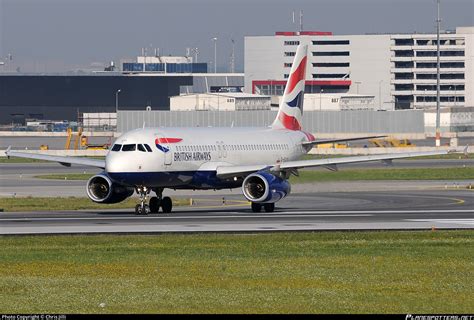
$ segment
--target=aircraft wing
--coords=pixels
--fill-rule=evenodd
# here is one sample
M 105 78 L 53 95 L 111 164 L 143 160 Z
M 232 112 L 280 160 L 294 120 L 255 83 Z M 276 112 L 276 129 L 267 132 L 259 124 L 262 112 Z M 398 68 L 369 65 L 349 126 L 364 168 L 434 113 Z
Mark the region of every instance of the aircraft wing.
M 58 162 L 63 165 L 68 167 L 74 164 L 88 166 L 92 167 L 105 168 L 105 160 L 95 159 L 90 159 L 83 157 L 58 156 L 47 155 L 41 154 L 12 151 L 11 152 L 11 147 L 8 147 L 5 153 L 7 157 L 15 157 L 42 160 L 54 162 Z
M 237 166 L 225 166 L 217 168 L 217 176 L 223 178 L 235 176 L 245 176 L 254 172 L 263 170 L 274 171 L 290 171 L 305 168 L 321 166 L 334 171 L 337 170 L 337 165 L 342 164 L 358 163 L 362 162 L 377 161 L 381 161 L 389 163 L 394 159 L 398 159 L 416 157 L 425 156 L 442 155 L 454 152 L 456 151 L 428 151 L 424 152 L 410 152 L 374 155 L 359 156 L 335 158 L 320 159 L 291 161 L 283 162 L 271 165 L 265 164 L 259 165 Z
M 343 139 L 337 139 L 317 140 L 313 141 L 305 142 L 300 143 L 304 146 L 311 146 L 330 143 L 342 142 L 353 141 L 370 139 L 383 138 L 388 137 L 386 136 L 366 136 L 364 137 L 349 138 Z

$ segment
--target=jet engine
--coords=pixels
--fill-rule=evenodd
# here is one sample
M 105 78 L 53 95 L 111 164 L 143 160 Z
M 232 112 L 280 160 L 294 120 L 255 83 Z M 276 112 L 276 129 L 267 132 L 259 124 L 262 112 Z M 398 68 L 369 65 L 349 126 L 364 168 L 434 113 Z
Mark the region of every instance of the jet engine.
M 243 182 L 242 187 L 243 193 L 247 200 L 256 203 L 274 203 L 284 198 L 290 193 L 291 189 L 290 183 L 288 181 L 267 172 L 258 172 L 247 176 Z
M 111 204 L 120 202 L 131 196 L 134 192 L 134 188 L 127 187 L 113 183 L 107 175 L 103 174 L 99 174 L 92 177 L 88 180 L 86 188 L 88 197 L 93 201 L 97 203 Z

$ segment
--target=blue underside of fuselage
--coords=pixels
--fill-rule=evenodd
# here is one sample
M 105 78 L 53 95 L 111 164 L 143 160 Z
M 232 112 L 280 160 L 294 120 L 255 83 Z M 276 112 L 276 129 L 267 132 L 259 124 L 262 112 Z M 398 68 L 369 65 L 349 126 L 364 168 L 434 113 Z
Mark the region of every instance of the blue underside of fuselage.
M 237 188 L 241 186 L 242 180 L 235 181 L 233 180 L 222 180 L 216 176 L 216 171 L 174 171 L 170 172 L 115 172 L 111 173 L 107 172 L 107 175 L 114 181 L 120 184 L 130 186 L 137 186 L 158 187 L 178 189 L 218 189 Z

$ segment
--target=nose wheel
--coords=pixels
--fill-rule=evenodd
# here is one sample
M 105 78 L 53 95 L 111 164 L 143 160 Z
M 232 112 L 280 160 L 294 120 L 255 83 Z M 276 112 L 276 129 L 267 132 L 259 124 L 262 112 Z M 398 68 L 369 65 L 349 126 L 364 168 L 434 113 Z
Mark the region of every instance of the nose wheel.
M 136 190 L 140 197 L 140 203 L 136 205 L 135 210 L 136 215 L 145 215 L 151 213 L 159 213 L 160 207 L 163 213 L 171 213 L 173 205 L 171 197 L 163 197 L 162 195 L 163 189 L 156 189 L 154 190 L 157 196 L 154 196 L 149 199 L 149 205 L 146 204 L 147 198 L 152 188 L 142 187 L 137 187 Z
M 138 215 L 146 215 L 151 212 L 150 211 L 150 207 L 146 203 L 147 198 L 151 190 L 151 189 L 144 186 L 142 187 L 136 187 L 136 191 L 139 195 L 139 199 L 140 203 L 135 206 L 135 213 Z

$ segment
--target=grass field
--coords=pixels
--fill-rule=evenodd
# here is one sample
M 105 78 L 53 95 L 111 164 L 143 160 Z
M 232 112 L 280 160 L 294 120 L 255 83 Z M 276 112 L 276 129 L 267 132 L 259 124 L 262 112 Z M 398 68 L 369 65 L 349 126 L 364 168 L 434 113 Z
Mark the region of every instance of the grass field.
M 376 168 L 372 169 L 340 169 L 340 171 L 334 172 L 326 170 L 310 170 L 300 171 L 300 177 L 292 176 L 290 180 L 293 183 L 306 183 L 315 182 L 338 181 L 386 180 L 462 180 L 474 178 L 474 167 L 457 168 L 396 168 L 380 169 Z
M 138 202 L 136 198 L 130 198 L 122 202 L 115 204 L 100 204 L 92 202 L 88 197 L 60 197 L 56 198 L 52 197 L 24 197 L 12 198 L 0 197 L 0 209 L 2 209 L 6 212 L 31 211 L 50 211 L 73 210 L 96 209 L 102 210 L 107 209 L 130 209 L 132 212 Z M 177 199 L 173 198 L 173 206 L 177 206 L 189 204 L 189 199 Z
M 115 236 L 111 235 L 79 236 L 0 237 L 0 310 L 4 313 L 470 313 L 474 312 L 474 233 L 470 231 L 420 231 L 416 232 L 349 232 L 248 234 L 242 235 L 216 234 L 138 236 Z
M 461 180 L 474 178 L 474 167 L 467 167 L 463 168 L 398 168 L 376 169 L 347 169 L 341 168 L 340 171 L 334 172 L 323 169 L 319 170 L 306 170 L 300 171 L 300 177 L 291 177 L 290 181 L 294 183 L 324 182 L 327 181 L 347 181 L 370 180 Z M 46 179 L 75 180 L 88 180 L 93 174 L 73 173 L 68 174 L 52 174 L 35 176 L 38 178 Z

